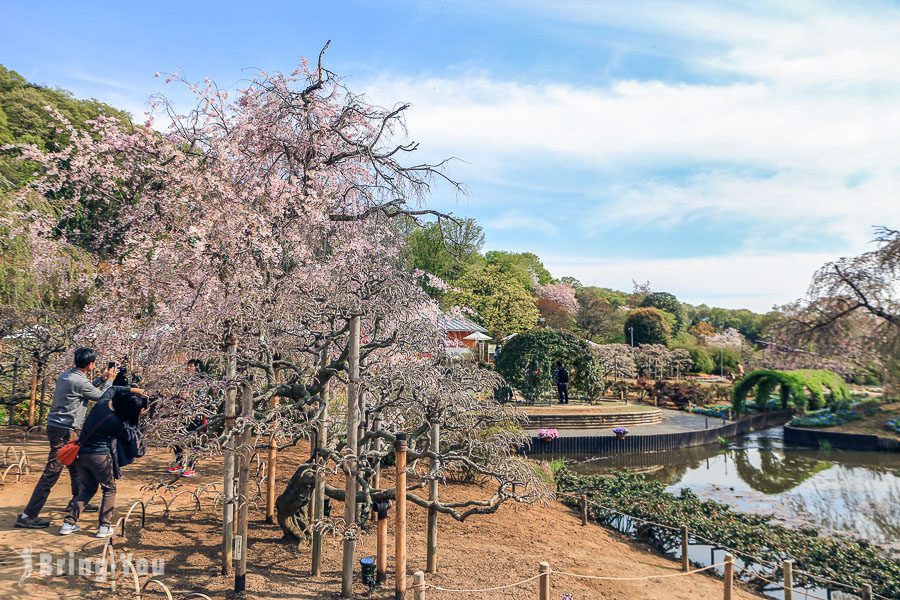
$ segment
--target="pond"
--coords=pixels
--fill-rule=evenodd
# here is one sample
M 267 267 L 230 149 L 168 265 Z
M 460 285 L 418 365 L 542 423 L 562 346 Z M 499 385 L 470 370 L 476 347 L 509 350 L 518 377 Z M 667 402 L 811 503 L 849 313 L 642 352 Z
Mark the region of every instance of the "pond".
M 731 448 L 709 447 L 692 448 L 669 452 L 599 458 L 580 457 L 571 470 L 585 474 L 595 474 L 623 468 L 644 473 L 667 484 L 669 491 L 677 494 L 679 489 L 687 486 L 703 498 L 725 503 L 739 511 L 770 515 L 790 526 L 811 526 L 826 534 L 843 534 L 866 540 L 895 557 L 900 557 L 900 454 L 889 453 L 841 451 L 789 446 L 783 443 L 782 429 L 778 427 L 736 438 Z

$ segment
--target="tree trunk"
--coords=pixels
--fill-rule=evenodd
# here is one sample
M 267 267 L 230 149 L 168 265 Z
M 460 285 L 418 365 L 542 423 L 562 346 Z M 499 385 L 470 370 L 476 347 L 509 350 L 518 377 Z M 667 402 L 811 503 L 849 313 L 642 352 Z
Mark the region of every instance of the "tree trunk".
M 288 482 L 284 491 L 277 499 L 275 504 L 277 521 L 283 532 L 283 541 L 296 543 L 310 540 L 310 524 L 306 519 L 305 509 L 314 491 L 316 483 L 316 477 L 314 465 L 310 463 L 303 463 L 297 469 Z

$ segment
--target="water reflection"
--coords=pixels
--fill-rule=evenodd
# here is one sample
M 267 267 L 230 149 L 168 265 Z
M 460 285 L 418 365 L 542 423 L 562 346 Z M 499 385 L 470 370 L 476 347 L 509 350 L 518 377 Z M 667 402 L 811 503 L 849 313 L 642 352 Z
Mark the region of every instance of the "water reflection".
M 812 448 L 786 447 L 783 442 L 780 427 L 737 439 L 733 448 L 703 447 L 677 451 L 590 459 L 582 457 L 572 470 L 587 474 L 623 469 L 640 472 L 665 483 L 673 493 L 686 486 L 702 497 L 729 504 L 737 510 L 771 515 L 793 526 L 815 527 L 824 533 L 852 535 L 883 547 L 892 554 L 900 554 L 900 458 L 896 454 L 834 451 L 826 452 Z

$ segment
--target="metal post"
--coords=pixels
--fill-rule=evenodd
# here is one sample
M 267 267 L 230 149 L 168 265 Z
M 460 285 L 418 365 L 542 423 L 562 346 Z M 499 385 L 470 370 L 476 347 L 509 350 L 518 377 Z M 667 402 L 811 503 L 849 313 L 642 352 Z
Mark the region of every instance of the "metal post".
M 407 564 L 406 547 L 406 477 L 407 455 L 407 441 L 405 433 L 401 432 L 396 434 L 395 448 L 396 460 L 395 491 L 396 503 L 395 526 L 395 600 L 404 600 L 406 587 L 406 568 Z
M 733 555 L 725 553 L 724 578 L 724 600 L 732 600 L 733 594 L 733 586 L 734 570 Z
M 245 420 L 244 429 L 240 436 L 240 446 L 239 450 L 240 462 L 237 500 L 238 504 L 238 517 L 237 521 L 239 541 L 236 545 L 240 550 L 235 571 L 234 590 L 239 593 L 244 592 L 246 588 L 247 557 L 249 548 L 248 531 L 249 483 L 249 474 L 252 455 L 252 430 L 246 422 L 252 415 L 252 390 L 249 382 L 245 381 L 242 385 L 241 404 L 241 417 Z
M 438 479 L 437 479 L 440 468 L 440 460 L 436 458 L 431 460 L 431 469 L 433 477 L 429 483 L 429 499 L 432 505 L 428 510 L 427 531 L 427 573 L 434 574 L 437 570 L 438 521 L 437 523 L 438 512 L 434 506 L 439 500 Z M 431 427 L 431 450 L 437 455 L 439 455 L 440 440 L 440 425 L 434 422 Z
M 539 571 L 540 575 L 539 582 L 539 600 L 550 600 L 550 576 L 551 568 L 549 562 L 541 562 L 539 565 Z
M 782 565 L 783 569 L 784 591 L 784 600 L 793 600 L 793 578 L 792 574 L 793 560 L 784 560 Z
M 352 582 L 356 541 L 353 529 L 356 522 L 357 463 L 358 447 L 359 403 L 360 322 L 359 316 L 352 316 L 350 322 L 349 347 L 349 382 L 347 388 L 347 442 L 346 447 L 348 454 L 345 470 L 345 490 L 344 521 L 346 529 L 343 546 L 342 581 L 341 598 L 353 598 L 353 589 Z
M 413 583 L 414 596 L 414 600 L 426 600 L 425 589 L 425 574 L 421 571 L 416 571 L 413 575 L 414 582 Z
M 689 534 L 687 526 L 681 526 L 681 553 L 682 571 L 686 572 L 690 570 L 689 549 Z
M 37 391 L 38 376 L 39 364 L 37 356 L 32 356 L 32 370 L 31 387 L 29 403 L 28 424 L 29 428 L 34 426 L 34 414 Z
M 13 364 L 13 369 L 11 389 L 11 399 L 15 400 L 17 393 L 17 387 L 20 363 L 20 359 L 17 355 Z M 12 426 L 15 425 L 15 419 L 14 414 L 17 403 L 15 402 L 8 404 L 8 425 Z
M 376 509 L 376 582 L 380 584 L 386 581 L 387 563 L 388 510 L 389 505 L 388 501 L 383 501 L 384 504 L 380 506 L 378 502 L 375 503 Z
M 224 576 L 231 572 L 233 556 L 234 514 L 234 484 L 235 466 L 234 439 L 229 439 L 225 444 L 223 453 L 224 467 L 223 483 L 224 487 L 223 518 L 223 544 L 221 572 Z M 230 434 L 236 412 L 236 390 L 234 386 L 234 380 L 236 376 L 236 368 L 237 339 L 230 333 L 226 343 L 225 376 L 229 386 L 225 393 L 224 414 L 225 419 L 224 424 L 226 436 Z

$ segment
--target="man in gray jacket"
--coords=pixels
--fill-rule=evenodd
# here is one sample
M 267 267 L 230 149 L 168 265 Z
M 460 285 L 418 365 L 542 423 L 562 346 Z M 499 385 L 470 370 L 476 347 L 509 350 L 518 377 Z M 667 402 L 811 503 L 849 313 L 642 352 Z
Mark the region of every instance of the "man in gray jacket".
M 49 526 L 49 520 L 37 518 L 47 500 L 51 490 L 59 479 L 63 466 L 57 459 L 56 454 L 59 449 L 71 440 L 76 439 L 84 421 L 89 401 L 100 399 L 104 392 L 111 387 L 118 371 L 114 366 L 105 370 L 104 375 L 91 382 L 87 376 L 96 366 L 96 352 L 90 348 L 77 348 L 74 358 L 75 366 L 61 374 L 57 380 L 47 423 L 47 434 L 50 446 L 47 464 L 24 511 L 16 520 L 15 527 L 26 528 L 45 528 Z M 68 467 L 70 475 L 73 500 L 78 494 L 80 485 L 76 462 Z M 132 388 L 122 387 L 126 391 Z M 143 390 L 134 390 L 139 394 Z

